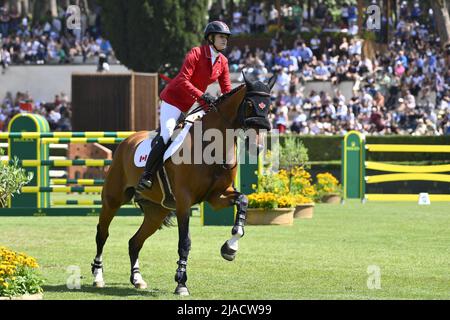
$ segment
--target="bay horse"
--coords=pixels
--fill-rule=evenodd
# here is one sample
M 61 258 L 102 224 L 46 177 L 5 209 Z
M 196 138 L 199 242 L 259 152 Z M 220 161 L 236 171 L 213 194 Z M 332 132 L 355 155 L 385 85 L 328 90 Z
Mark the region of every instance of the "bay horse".
M 146 239 L 164 225 L 168 224 L 170 210 L 160 204 L 163 194 L 160 181 L 156 178 L 151 189 L 136 196 L 135 188 L 144 169 L 134 166 L 134 154 L 137 146 L 149 136 L 149 131 L 140 131 L 130 136 L 120 143 L 114 154 L 112 163 L 106 175 L 102 193 L 102 206 L 97 227 L 96 239 L 97 253 L 92 264 L 93 286 L 104 287 L 102 254 L 105 243 L 108 237 L 108 230 L 111 222 L 120 207 L 135 197 L 144 213 L 144 219 L 139 229 L 129 241 L 129 254 L 131 266 L 130 282 L 138 289 L 147 289 L 147 284 L 143 279 L 139 269 L 138 255 Z M 236 204 L 237 211 L 231 237 L 221 248 L 221 254 L 223 258 L 230 261 L 234 259 L 238 248 L 238 240 L 243 236 L 248 200 L 246 196 L 236 190 L 233 184 L 237 171 L 237 163 L 228 168 L 224 163 L 208 164 L 204 163 L 198 164 L 187 163 L 175 164 L 170 157 L 164 164 L 176 203 L 175 210 L 179 234 L 178 251 L 179 257 L 175 278 L 177 285 L 174 294 L 190 295 L 186 285 L 187 277 L 187 262 L 191 244 L 189 229 L 190 209 L 193 205 L 207 201 L 215 211 Z M 253 129 L 258 130 L 271 128 L 268 118 L 271 103 L 270 92 L 276 80 L 275 75 L 266 83 L 249 81 L 244 75 L 244 83 L 219 98 L 209 111 L 200 119 L 203 129 L 218 129 L 224 136 L 227 129 L 242 130 Z M 194 140 L 193 125 L 184 141 L 193 151 L 196 144 L 201 144 L 201 151 L 205 148 L 204 141 Z M 224 153 L 235 152 L 236 140 L 231 145 L 222 149 Z

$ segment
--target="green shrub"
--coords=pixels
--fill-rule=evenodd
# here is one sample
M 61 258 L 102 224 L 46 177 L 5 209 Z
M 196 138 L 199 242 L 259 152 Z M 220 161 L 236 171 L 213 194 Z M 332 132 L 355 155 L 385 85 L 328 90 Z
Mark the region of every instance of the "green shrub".
M 289 170 L 296 166 L 305 167 L 309 159 L 308 154 L 308 150 L 300 139 L 298 139 L 293 136 L 288 136 L 282 140 L 284 141 L 280 141 L 281 148 L 280 149 L 280 167 Z
M 20 193 L 21 188 L 32 180 L 33 175 L 30 171 L 27 175 L 24 169 L 19 167 L 17 158 L 14 157 L 13 164 L 4 163 L 0 160 L 0 208 L 5 207 L 7 203 L 7 199 L 15 193 Z M 4 153 L 3 149 L 0 149 L 0 155 L 1 157 Z
M 302 142 L 304 146 L 308 151 L 308 155 L 309 161 L 326 161 L 341 160 L 341 144 L 343 140 L 344 136 L 334 136 L 310 135 L 306 136 L 286 134 L 279 136 L 280 145 L 283 145 L 285 140 L 292 138 Z M 450 136 L 414 136 L 393 135 L 389 136 L 366 136 L 366 144 L 406 144 L 441 145 L 450 145 Z M 450 160 L 450 153 L 414 153 L 413 157 L 411 153 L 373 153 L 369 152 L 367 160 L 374 161 L 429 161 Z

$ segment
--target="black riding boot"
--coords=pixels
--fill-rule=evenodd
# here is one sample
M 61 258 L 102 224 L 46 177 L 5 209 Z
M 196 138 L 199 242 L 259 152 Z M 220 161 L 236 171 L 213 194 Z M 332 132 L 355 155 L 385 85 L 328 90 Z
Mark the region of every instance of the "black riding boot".
M 162 167 L 163 161 L 163 156 L 168 146 L 164 142 L 163 137 L 159 136 L 155 144 L 152 148 L 147 159 L 144 172 L 142 176 L 136 189 L 136 191 L 141 192 L 145 189 L 149 189 L 152 187 L 156 172 Z

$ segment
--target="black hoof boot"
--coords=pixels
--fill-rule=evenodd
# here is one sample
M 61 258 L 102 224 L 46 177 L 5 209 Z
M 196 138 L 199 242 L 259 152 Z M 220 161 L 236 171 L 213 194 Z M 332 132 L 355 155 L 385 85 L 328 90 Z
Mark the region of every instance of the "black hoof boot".
M 178 284 L 175 290 L 174 294 L 176 294 L 182 296 L 189 296 L 190 294 L 185 284 L 180 284 L 182 283 Z
M 228 242 L 226 241 L 221 248 L 221 254 L 224 259 L 229 261 L 233 261 L 235 259 L 236 253 L 237 251 L 233 249 L 228 246 Z

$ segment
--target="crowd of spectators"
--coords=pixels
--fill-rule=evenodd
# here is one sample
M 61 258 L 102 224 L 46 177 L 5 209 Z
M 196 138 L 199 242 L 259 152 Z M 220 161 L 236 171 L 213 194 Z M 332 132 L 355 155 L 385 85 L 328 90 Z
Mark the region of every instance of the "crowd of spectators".
M 0 103 L 0 131 L 7 131 L 9 122 L 15 115 L 20 113 L 29 112 L 42 115 L 49 123 L 50 129 L 53 131 L 71 131 L 71 104 L 68 97 L 65 93 L 56 94 L 52 102 L 36 101 L 26 92 L 16 92 L 15 98 L 11 92 L 8 92 L 5 97 Z
M 273 124 L 281 132 L 293 132 L 303 134 L 343 134 L 350 130 L 357 130 L 369 134 L 396 134 L 435 135 L 450 134 L 450 48 L 443 49 L 434 28 L 432 12 L 421 10 L 417 2 L 409 8 L 403 2 L 400 16 L 387 49 L 376 53 L 373 58 L 363 57 L 363 40 L 346 34 L 338 39 L 327 36 L 321 39 L 315 35 L 305 41 L 299 34 L 292 47 L 281 46 L 276 36 L 272 41 L 271 47 L 267 50 L 234 47 L 228 55 L 230 70 L 234 72 L 243 71 L 257 79 L 263 80 L 272 74 L 277 74 L 277 80 L 273 92 L 274 109 L 271 115 Z M 305 87 L 309 81 L 328 81 L 333 84 L 334 92 L 315 90 L 306 91 Z M 339 89 L 339 84 L 345 81 L 351 81 L 353 89 L 345 95 Z
M 248 6 L 242 1 L 233 11 L 232 18 L 227 20 L 227 16 L 221 6 L 220 1 L 215 1 L 209 10 L 210 20 L 221 20 L 229 23 L 233 34 L 259 33 L 270 32 L 278 29 L 280 23 L 285 31 L 294 33 L 311 31 L 316 26 L 322 26 L 324 31 L 345 31 L 352 35 L 356 35 L 358 31 L 357 20 L 357 7 L 355 3 L 350 1 L 344 4 L 337 13 L 339 16 L 338 20 L 334 17 L 331 9 L 321 0 L 312 2 L 309 11 L 304 1 L 296 0 L 292 5 L 284 3 L 280 5 L 279 10 L 273 4 L 269 6 L 265 3 L 255 1 Z
M 13 5 L 10 9 L 6 3 L 0 10 L 0 60 L 3 74 L 10 64 L 56 64 L 96 62 L 96 58 L 102 54 L 113 59 L 114 53 L 109 41 L 101 37 L 100 18 L 100 11 L 92 12 L 89 16 L 81 13 L 81 28 L 68 29 L 66 24 L 67 16 L 65 8 L 59 8 L 59 15 L 53 18 L 49 11 L 40 21 L 32 22 L 29 16 L 19 13 Z
M 340 20 L 332 19 L 329 9 L 319 0 L 309 15 L 301 5 L 283 5 L 280 12 L 273 7 L 265 8 L 263 3 L 255 3 L 246 10 L 239 8 L 233 14 L 232 33 L 255 32 L 266 32 L 282 18 L 286 30 L 298 34 L 292 46 L 287 48 L 277 32 L 267 50 L 234 47 L 227 54 L 231 72 L 245 72 L 256 79 L 264 80 L 276 73 L 277 79 L 272 98 L 274 107 L 270 115 L 273 126 L 283 133 L 341 135 L 353 129 L 368 134 L 392 134 L 437 135 L 450 134 L 450 48 L 443 49 L 436 33 L 432 11 L 422 10 L 419 3 L 402 3 L 397 23 L 390 28 L 394 30 L 386 50 L 377 51 L 371 59 L 363 54 L 363 41 L 357 37 L 357 13 L 354 5 L 344 5 L 340 11 Z M 80 53 L 85 61 L 91 56 L 113 53 L 109 42 L 101 38 L 96 21 L 98 15 L 88 18 L 87 28 L 77 33 L 63 28 L 64 10 L 60 17 L 31 27 L 27 17 L 22 17 L 14 23 L 10 19 L 7 33 L 4 33 L 4 24 L 0 24 L 3 44 L 0 54 L 0 60 L 21 63 L 46 63 L 54 58 L 59 62 L 66 62 Z M 9 93 L 2 103 L 0 113 L 0 130 L 6 130 L 6 124 L 13 115 L 28 108 L 45 116 L 49 121 L 53 130 L 70 130 L 70 104 L 64 95 L 57 96 L 53 103 L 35 102 L 25 94 L 19 92 L 14 100 Z M 330 82 L 335 90 L 310 90 L 305 90 L 310 81 Z M 311 31 L 312 24 L 324 26 L 322 36 L 315 34 L 304 40 L 299 32 Z M 344 95 L 339 85 L 349 80 L 353 89 Z M 213 5 L 210 11 L 210 19 L 220 19 L 221 12 Z M 341 30 L 341 37 L 327 36 L 326 30 L 334 31 Z M 16 16 L 13 9 L 10 17 Z M 308 20 L 310 14 L 314 19 Z

